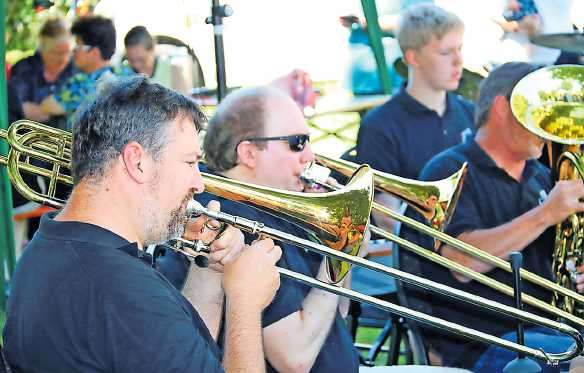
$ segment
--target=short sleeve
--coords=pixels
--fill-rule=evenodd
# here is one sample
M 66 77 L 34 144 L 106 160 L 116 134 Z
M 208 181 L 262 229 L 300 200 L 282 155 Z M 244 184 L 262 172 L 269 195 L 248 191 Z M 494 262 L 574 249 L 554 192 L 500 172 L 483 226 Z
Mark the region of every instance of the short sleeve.
M 89 84 L 86 82 L 89 78 L 86 74 L 78 73 L 66 81 L 54 95 L 55 99 L 69 115 L 77 109 L 83 100 L 86 92 L 82 88 L 84 84 Z
M 392 121 L 388 118 L 384 118 L 384 112 L 379 110 L 374 110 L 364 118 L 359 131 L 356 148 L 357 148 L 357 156 L 356 161 L 361 164 L 368 164 L 374 169 L 393 174 L 401 175 L 401 171 L 399 157 L 399 141 L 396 140 L 396 136 L 393 131 Z
M 306 295 L 306 286 L 290 278 L 282 276 L 280 286 L 271 304 L 264 310 L 262 319 L 263 327 L 266 327 L 302 309 L 302 305 Z M 287 244 L 277 243 L 282 247 L 283 257 L 276 265 L 283 268 L 292 269 L 286 262 L 286 255 L 295 255 L 293 251 L 303 250 Z

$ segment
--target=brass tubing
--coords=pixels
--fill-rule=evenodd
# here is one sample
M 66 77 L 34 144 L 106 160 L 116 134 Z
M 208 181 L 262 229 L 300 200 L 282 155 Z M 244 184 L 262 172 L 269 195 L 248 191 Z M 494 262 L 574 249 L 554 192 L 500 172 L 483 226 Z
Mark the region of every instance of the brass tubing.
M 464 301 L 503 314 L 559 331 L 572 337 L 576 343 L 568 351 L 557 354 L 550 354 L 512 342 L 478 331 L 384 301 L 347 289 L 319 281 L 307 276 L 284 269 L 278 269 L 281 274 L 301 282 L 384 309 L 449 332 L 486 343 L 494 344 L 547 362 L 552 364 L 571 359 L 579 354 L 584 348 L 584 341 L 580 333 L 573 327 L 505 305 L 417 276 L 374 262 L 336 250 L 330 248 L 263 225 L 262 223 L 217 211 L 208 210 L 195 201 L 190 201 L 187 210 L 192 215 L 203 215 L 231 225 L 242 230 L 256 234 L 260 234 L 278 240 L 291 243 L 296 246 L 316 252 L 325 256 L 340 260 L 388 275 L 416 286 Z

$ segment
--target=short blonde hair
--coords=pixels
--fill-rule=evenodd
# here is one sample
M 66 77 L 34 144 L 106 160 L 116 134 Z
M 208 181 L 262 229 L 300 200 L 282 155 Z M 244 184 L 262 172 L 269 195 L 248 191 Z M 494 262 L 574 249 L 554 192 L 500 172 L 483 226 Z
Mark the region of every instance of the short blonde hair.
M 403 54 L 409 49 L 418 49 L 429 43 L 433 37 L 440 39 L 447 33 L 454 30 L 464 30 L 464 24 L 458 16 L 435 5 L 431 4 L 418 4 L 407 8 L 401 15 L 396 33 L 399 45 Z

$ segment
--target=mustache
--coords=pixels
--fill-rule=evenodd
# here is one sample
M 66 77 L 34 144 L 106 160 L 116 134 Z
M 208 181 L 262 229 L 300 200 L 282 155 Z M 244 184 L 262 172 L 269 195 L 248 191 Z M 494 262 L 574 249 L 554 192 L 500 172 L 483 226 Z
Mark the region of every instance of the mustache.
M 183 199 L 180 204 L 180 208 L 182 209 L 182 207 L 187 205 L 189 201 L 193 199 L 195 194 L 196 194 L 196 190 L 195 189 L 191 189 Z

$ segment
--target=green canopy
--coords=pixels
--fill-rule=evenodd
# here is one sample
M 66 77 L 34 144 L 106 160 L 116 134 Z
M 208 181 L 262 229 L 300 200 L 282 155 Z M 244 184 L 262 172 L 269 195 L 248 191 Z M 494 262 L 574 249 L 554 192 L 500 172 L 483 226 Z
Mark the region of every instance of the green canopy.
M 381 86 L 385 94 L 391 94 L 392 86 L 389 74 L 387 68 L 383 45 L 381 41 L 382 33 L 378 21 L 378 15 L 375 0 L 361 0 L 362 4 L 363 12 L 367 22 L 367 31 L 369 39 L 375 58 L 380 79 Z

